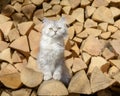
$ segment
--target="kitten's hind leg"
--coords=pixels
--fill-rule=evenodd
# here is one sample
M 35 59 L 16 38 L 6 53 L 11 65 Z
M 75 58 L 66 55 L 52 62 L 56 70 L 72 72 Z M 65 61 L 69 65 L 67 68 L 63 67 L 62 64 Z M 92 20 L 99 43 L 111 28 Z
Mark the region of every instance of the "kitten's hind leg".
M 62 72 L 62 65 L 58 65 L 55 70 L 53 74 L 53 79 L 58 80 L 62 79 L 61 78 Z

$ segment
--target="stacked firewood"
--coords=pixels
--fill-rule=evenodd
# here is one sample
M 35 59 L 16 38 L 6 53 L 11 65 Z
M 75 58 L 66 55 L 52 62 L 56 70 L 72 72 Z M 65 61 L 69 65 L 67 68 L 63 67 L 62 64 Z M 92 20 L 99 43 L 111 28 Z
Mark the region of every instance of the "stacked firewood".
M 89 95 L 94 94 L 97 96 L 109 96 L 116 95 L 120 94 L 120 0 L 0 0 L 0 92 L 1 96 L 36 96 L 53 95 L 80 96 L 81 94 L 85 94 Z M 39 45 L 41 34 L 42 26 L 42 20 L 45 16 L 50 19 L 55 20 L 59 19 L 61 16 L 65 17 L 67 21 L 68 29 L 68 37 L 65 41 L 65 59 L 66 57 L 65 63 L 68 69 L 70 74 L 72 77 L 70 82 L 68 86 L 65 86 L 62 82 L 54 80 L 43 81 L 43 74 L 38 70 L 36 61 L 37 57 L 37 54 L 39 50 Z

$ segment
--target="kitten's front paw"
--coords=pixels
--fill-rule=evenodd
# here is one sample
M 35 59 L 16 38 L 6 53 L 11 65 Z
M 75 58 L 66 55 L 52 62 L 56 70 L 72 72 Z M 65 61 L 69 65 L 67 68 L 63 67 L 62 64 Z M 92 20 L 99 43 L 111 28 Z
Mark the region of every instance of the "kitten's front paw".
M 44 74 L 44 80 L 48 80 L 52 79 L 52 74 Z
M 58 80 L 62 79 L 61 78 L 61 74 L 59 73 L 54 73 L 53 75 L 53 79 Z

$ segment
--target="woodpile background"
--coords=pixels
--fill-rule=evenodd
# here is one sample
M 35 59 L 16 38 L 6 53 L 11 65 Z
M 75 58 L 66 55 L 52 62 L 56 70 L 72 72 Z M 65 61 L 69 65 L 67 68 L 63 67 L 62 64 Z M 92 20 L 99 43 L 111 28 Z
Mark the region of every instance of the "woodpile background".
M 35 96 L 42 95 L 40 96 L 49 95 L 55 95 L 78 96 L 86 95 L 91 96 L 120 96 L 120 0 L 0 0 L 0 82 L 0 96 Z M 39 42 L 41 34 L 42 25 L 42 21 L 43 17 L 46 17 L 55 20 L 61 18 L 59 17 L 64 16 L 67 20 L 67 24 L 69 25 L 68 29 L 68 33 L 69 37 L 65 42 L 66 51 L 65 49 L 66 64 L 72 77 L 72 78 L 67 88 L 66 86 L 59 81 L 51 80 L 47 81 L 43 81 L 43 74 L 38 71 L 36 64 L 36 58 L 39 48 Z

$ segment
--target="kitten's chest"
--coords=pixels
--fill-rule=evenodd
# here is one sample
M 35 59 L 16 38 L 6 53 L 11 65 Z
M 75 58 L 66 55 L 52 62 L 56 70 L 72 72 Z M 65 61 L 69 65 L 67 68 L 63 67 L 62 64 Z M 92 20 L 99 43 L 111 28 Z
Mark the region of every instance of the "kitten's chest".
M 64 52 L 64 44 L 63 40 L 56 40 L 48 38 L 43 38 L 45 39 L 42 39 L 40 47 L 42 49 L 39 49 L 43 52 L 41 53 L 44 53 L 48 56 L 51 57 L 55 57 L 53 58 L 57 57 L 55 58 L 63 56 Z M 49 56 L 49 55 L 50 55 L 51 56 Z
M 64 52 L 64 47 L 58 44 L 49 44 L 45 46 L 44 49 L 44 53 L 46 50 L 47 55 L 46 53 L 47 57 L 49 57 L 49 60 L 51 57 L 51 61 L 53 58 L 55 60 L 59 58 L 61 58 L 61 55 L 63 58 Z
M 64 43 L 62 42 L 50 41 L 51 40 L 47 41 L 43 41 L 41 42 L 41 46 L 43 49 L 47 49 L 53 51 L 64 51 Z
M 54 43 L 56 44 L 48 44 L 47 46 L 48 50 L 55 51 L 53 52 L 60 53 L 64 51 L 64 46 L 63 45 L 59 43 Z

